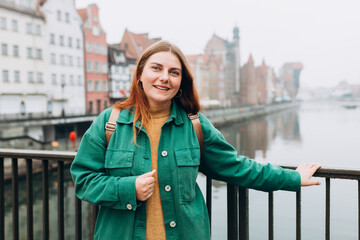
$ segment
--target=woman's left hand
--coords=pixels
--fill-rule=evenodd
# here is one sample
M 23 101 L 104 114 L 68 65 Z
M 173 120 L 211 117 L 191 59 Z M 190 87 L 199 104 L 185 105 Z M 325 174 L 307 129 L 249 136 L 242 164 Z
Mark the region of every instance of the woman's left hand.
M 301 186 L 305 186 L 320 185 L 320 181 L 311 179 L 313 175 L 321 166 L 320 164 L 310 163 L 303 163 L 305 164 L 301 164 L 295 169 L 300 173 L 301 179 Z

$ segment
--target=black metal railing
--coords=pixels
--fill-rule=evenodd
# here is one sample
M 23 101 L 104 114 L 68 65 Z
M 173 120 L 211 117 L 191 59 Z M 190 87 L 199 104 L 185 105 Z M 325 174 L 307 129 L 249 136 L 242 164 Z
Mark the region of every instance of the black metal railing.
M 77 153 L 71 152 L 65 152 L 32 150 L 0 149 L 0 240 L 5 240 L 5 195 L 4 190 L 6 181 L 11 181 L 12 209 L 12 239 L 15 240 L 19 239 L 19 180 L 19 161 L 25 158 L 26 199 L 27 231 L 27 239 L 34 239 L 34 233 L 33 228 L 34 224 L 33 203 L 33 163 L 41 161 L 42 186 L 43 239 L 50 239 L 49 210 L 49 169 L 52 167 L 56 168 L 57 174 L 57 204 L 58 240 L 65 240 L 64 231 L 64 166 L 71 163 Z M 248 189 L 229 184 L 227 185 L 228 219 L 228 240 L 236 239 L 249 240 L 249 204 Z M 350 179 L 358 181 L 358 232 L 360 240 L 360 170 L 332 168 L 323 167 L 314 175 L 325 179 L 326 196 L 325 227 L 325 239 L 330 240 L 330 190 L 331 178 L 340 179 Z M 74 233 L 75 239 L 82 239 L 82 201 L 75 197 L 75 220 Z M 268 240 L 274 240 L 274 203 L 273 194 L 271 191 L 268 195 Z M 296 195 L 296 239 L 301 240 L 301 189 Z M 213 181 L 207 177 L 206 184 L 206 199 L 210 222 L 212 218 L 211 214 L 212 196 L 211 186 Z M 94 205 L 91 223 L 93 233 L 98 208 Z M 11 163 L 11 172 L 5 175 L 5 160 Z M 296 166 L 280 165 L 285 168 L 295 169 Z

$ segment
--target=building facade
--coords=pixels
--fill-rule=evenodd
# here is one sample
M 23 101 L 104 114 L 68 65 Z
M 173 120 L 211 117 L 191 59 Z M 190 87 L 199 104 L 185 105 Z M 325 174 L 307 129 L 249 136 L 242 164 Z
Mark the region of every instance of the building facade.
M 39 9 L 38 1 L 34 0 L 16 0 L 8 1 L 0 0 L 0 43 L 1 47 L 0 60 L 0 114 L 24 115 L 31 114 L 46 114 L 48 110 L 47 94 L 46 67 L 47 56 L 46 45 L 46 32 L 44 16 Z
M 235 106 L 239 104 L 240 96 L 240 45 L 239 28 L 234 26 L 233 33 L 233 37 L 232 41 L 226 40 L 214 34 L 205 46 L 205 52 L 208 56 L 208 63 L 210 76 L 208 80 L 212 83 L 208 84 L 215 87 L 208 90 L 215 91 L 209 94 L 213 97 L 216 97 L 216 100 L 220 101 L 222 106 Z
M 48 82 L 48 109 L 54 116 L 77 115 L 81 115 L 85 114 L 85 100 L 84 63 L 83 36 L 81 27 L 82 21 L 74 6 L 73 0 L 64 0 L 60 1 L 52 0 L 48 0 L 43 3 L 41 8 L 46 18 L 46 27 L 47 31 L 46 35 L 47 57 L 47 71 L 46 78 Z
M 287 95 L 286 100 L 293 100 L 296 98 L 300 85 L 300 73 L 303 68 L 303 64 L 299 62 L 292 62 L 290 63 L 285 63 L 280 70 L 279 77 L 280 81 L 283 83 L 284 87 L 284 91 L 286 91 L 285 95 L 286 97 Z
M 99 14 L 99 10 L 96 4 L 92 4 L 83 9 L 78 9 L 78 13 L 80 14 L 83 24 L 82 28 L 84 33 L 85 78 L 86 104 L 86 114 L 98 114 L 110 105 L 109 94 L 108 65 L 108 55 L 107 51 L 108 49 L 106 39 L 106 34 L 100 24 Z
M 130 96 L 130 89 L 132 76 L 129 69 L 135 69 L 136 59 L 128 58 L 125 54 L 125 50 L 119 48 L 118 43 L 113 45 L 109 45 L 108 48 L 109 72 L 109 93 L 110 101 L 112 102 L 124 100 Z

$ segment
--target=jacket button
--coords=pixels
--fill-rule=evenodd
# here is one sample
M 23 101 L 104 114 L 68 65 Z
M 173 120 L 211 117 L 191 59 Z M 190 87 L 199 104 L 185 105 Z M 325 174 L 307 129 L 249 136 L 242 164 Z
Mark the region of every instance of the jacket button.
M 165 157 L 166 157 L 168 153 L 166 152 L 168 151 L 162 151 L 162 156 Z
M 170 190 L 171 192 L 171 187 L 168 185 L 165 186 L 165 191 L 169 192 Z
M 174 228 L 176 226 L 176 222 L 175 221 L 171 221 L 170 223 L 170 227 Z
M 131 204 L 127 204 L 126 206 L 128 210 L 132 210 L 132 205 Z

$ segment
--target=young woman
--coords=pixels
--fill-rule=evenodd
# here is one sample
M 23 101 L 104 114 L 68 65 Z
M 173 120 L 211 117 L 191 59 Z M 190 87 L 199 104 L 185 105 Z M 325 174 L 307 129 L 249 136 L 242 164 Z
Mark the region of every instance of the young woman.
M 101 113 L 83 137 L 76 157 L 71 167 L 71 171 L 75 185 L 76 195 L 81 199 L 101 206 L 96 224 L 94 239 L 198 239 L 210 239 L 209 221 L 206 206 L 201 192 L 196 182 L 198 170 L 212 178 L 245 187 L 265 191 L 284 190 L 297 191 L 302 186 L 316 185 L 321 183 L 310 179 L 320 165 L 316 164 L 304 164 L 299 166 L 297 170 L 287 170 L 270 164 L 262 165 L 244 156 L 238 156 L 236 151 L 203 114 L 199 114 L 203 135 L 203 148 L 201 154 L 197 136 L 187 114 L 200 112 L 200 105 L 188 64 L 181 50 L 167 41 L 160 41 L 149 47 L 140 58 L 133 78 L 130 98 L 115 105 L 122 109 L 117 120 L 116 128 L 107 147 L 104 128 L 109 119 L 111 108 Z

